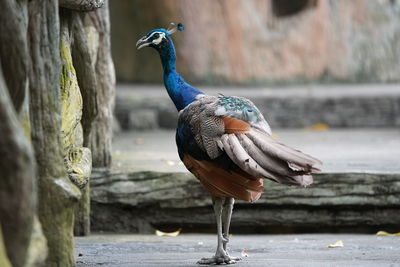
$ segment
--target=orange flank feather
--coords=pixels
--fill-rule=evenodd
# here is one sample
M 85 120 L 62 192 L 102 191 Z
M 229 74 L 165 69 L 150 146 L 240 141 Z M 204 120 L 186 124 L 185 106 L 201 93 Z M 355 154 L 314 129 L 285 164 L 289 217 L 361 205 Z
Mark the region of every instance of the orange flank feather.
M 236 172 L 229 172 L 217 166 L 215 163 L 207 161 L 199 161 L 188 155 L 184 155 L 183 162 L 187 169 L 196 176 L 211 195 L 218 197 L 231 197 L 250 202 L 254 202 L 259 199 L 263 191 L 263 178 L 256 178 L 242 171 Z
M 225 133 L 230 133 L 228 134 L 235 133 L 245 133 L 249 131 L 251 127 L 248 123 L 242 120 L 230 117 L 224 116 L 222 119 L 224 123 L 225 129 Z

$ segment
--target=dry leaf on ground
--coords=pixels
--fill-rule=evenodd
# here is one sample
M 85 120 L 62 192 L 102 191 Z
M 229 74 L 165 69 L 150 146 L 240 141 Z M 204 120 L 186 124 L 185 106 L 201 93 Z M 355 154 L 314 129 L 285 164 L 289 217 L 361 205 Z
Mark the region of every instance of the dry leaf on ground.
M 162 236 L 175 237 L 179 235 L 181 231 L 181 228 L 176 231 L 174 232 L 164 232 L 157 230 L 156 229 L 155 233 L 157 236 Z
M 400 236 L 400 232 L 396 233 L 390 233 L 383 231 L 379 231 L 375 234 L 378 236 Z
M 305 128 L 307 129 L 305 130 L 318 131 L 326 131 L 330 129 L 329 125 L 321 123 L 317 123 L 319 124 L 315 124 Z
M 330 248 L 334 248 L 343 247 L 344 245 L 342 240 L 337 240 L 334 244 L 330 244 L 326 247 Z

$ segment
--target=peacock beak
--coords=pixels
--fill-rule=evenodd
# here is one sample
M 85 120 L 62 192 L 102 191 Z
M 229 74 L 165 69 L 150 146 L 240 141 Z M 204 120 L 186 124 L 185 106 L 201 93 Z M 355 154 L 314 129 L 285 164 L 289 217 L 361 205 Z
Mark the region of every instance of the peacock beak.
M 148 42 L 148 38 L 149 37 L 145 36 L 144 37 L 138 40 L 136 44 L 136 46 L 138 50 L 142 48 L 150 45 L 151 43 L 152 42 Z

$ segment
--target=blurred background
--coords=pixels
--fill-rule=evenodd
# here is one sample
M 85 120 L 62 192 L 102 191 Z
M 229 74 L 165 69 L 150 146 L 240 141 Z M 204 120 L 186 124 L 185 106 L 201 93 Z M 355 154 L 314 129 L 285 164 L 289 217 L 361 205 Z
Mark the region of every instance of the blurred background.
M 358 101 L 326 102 L 328 96 L 346 97 L 350 94 L 361 97 L 370 94 L 382 96 L 393 93 L 393 86 L 382 86 L 378 84 L 394 84 L 400 80 L 400 3 L 395 0 L 322 1 L 318 0 L 277 0 L 223 1 L 201 0 L 185 1 L 173 0 L 129 1 L 110 1 L 112 51 L 118 85 L 116 115 L 123 129 L 175 128 L 176 113 L 162 86 L 162 70 L 158 54 L 152 49 L 135 50 L 135 42 L 151 29 L 168 26 L 170 22 L 183 22 L 186 30 L 173 35 L 177 53 L 177 69 L 188 82 L 203 89 L 210 94 L 226 93 L 236 88 L 233 93 L 249 97 L 260 105 L 273 127 L 288 127 L 307 126 L 317 123 L 325 123 L 335 127 L 358 126 L 390 126 L 398 123 L 397 118 L 387 110 L 387 103 L 383 103 L 383 115 L 375 109 L 371 110 Z M 353 122 L 349 122 L 348 114 L 361 112 Z M 309 98 L 317 95 L 323 98 L 318 101 Z M 355 105 L 362 110 L 354 110 Z M 299 102 L 298 97 L 305 99 Z
M 163 76 L 159 56 L 154 49 L 135 49 L 135 42 L 153 28 L 167 28 L 170 22 L 182 22 L 186 30 L 172 35 L 177 54 L 177 69 L 187 82 L 212 95 L 220 93 L 247 97 L 255 103 L 269 122 L 277 139 L 324 160 L 322 174 L 316 176 L 314 185 L 307 189 L 286 187 L 266 182 L 266 192 L 256 204 L 237 202 L 232 225 L 236 233 L 263 232 L 373 232 L 383 229 L 396 231 L 400 221 L 399 200 L 400 116 L 400 1 L 392 0 L 204 0 L 126 0 L 110 2 L 112 53 L 116 71 L 117 87 L 115 113 L 116 117 L 113 162 L 114 173 L 107 178 L 92 179 L 92 226 L 94 230 L 110 231 L 151 232 L 155 229 L 214 232 L 214 221 L 209 197 L 194 178 L 190 176 L 180 162 L 175 147 L 174 132 L 177 122 L 177 113 L 162 84 Z
M 267 85 L 276 84 L 283 85 L 316 82 L 328 83 L 337 82 L 368 83 L 386 83 L 399 81 L 400 72 L 399 59 L 400 26 L 399 22 L 400 8 L 397 0 L 365 0 L 343 1 L 308 0 L 277 0 L 223 1 L 201 0 L 188 1 L 170 0 L 126 1 L 111 1 L 110 5 L 112 34 L 112 50 L 118 81 L 126 83 L 160 83 L 162 77 L 160 64 L 154 51 L 147 50 L 138 52 L 135 48 L 135 42 L 149 30 L 160 27 L 167 28 L 170 22 L 182 22 L 185 26 L 185 31 L 174 36 L 178 58 L 178 69 L 186 79 L 197 84 Z

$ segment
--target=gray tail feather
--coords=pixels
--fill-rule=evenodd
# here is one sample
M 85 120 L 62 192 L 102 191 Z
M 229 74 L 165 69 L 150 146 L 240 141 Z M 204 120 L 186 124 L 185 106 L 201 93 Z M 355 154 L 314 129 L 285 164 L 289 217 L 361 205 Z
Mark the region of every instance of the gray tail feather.
M 280 143 L 268 135 L 257 130 L 253 130 L 245 134 L 227 134 L 223 140 L 225 150 L 233 161 L 244 170 L 256 177 L 262 177 L 267 178 L 279 183 L 304 186 L 310 185 L 313 181 L 311 174 L 317 173 L 321 170 L 314 166 L 322 164 L 322 162 L 313 157 Z

